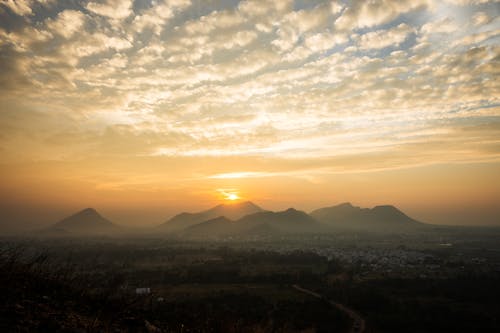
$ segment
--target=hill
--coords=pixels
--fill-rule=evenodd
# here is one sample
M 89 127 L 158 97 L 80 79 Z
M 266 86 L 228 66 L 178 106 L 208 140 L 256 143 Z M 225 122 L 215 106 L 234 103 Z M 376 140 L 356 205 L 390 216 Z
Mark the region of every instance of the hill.
M 159 228 L 169 231 L 178 231 L 186 228 L 218 217 L 223 216 L 231 220 L 237 220 L 247 215 L 259 212 L 263 212 L 264 210 L 250 201 L 231 204 L 221 204 L 207 210 L 196 213 L 183 212 L 175 216 L 159 226 Z
M 312 217 L 328 226 L 343 229 L 351 229 L 386 232 L 423 226 L 424 224 L 408 216 L 394 206 L 388 205 L 377 206 L 371 209 L 356 207 L 349 203 L 344 203 L 339 205 L 317 209 L 310 214 Z
M 207 236 L 212 237 L 219 237 L 228 235 L 232 234 L 236 232 L 235 222 L 223 216 L 222 216 L 197 224 L 187 227 L 179 234 L 182 236 L 187 236 L 193 238 L 206 238 Z
M 279 212 L 263 211 L 247 215 L 238 220 L 234 221 L 230 220 L 223 216 L 208 220 L 201 223 L 190 226 L 181 231 L 178 235 L 191 238 L 214 238 L 228 236 L 236 236 L 240 237 L 253 236 L 264 236 L 277 235 L 287 233 L 312 233 L 321 231 L 323 226 L 310 216 L 304 212 L 292 208 Z
M 292 233 L 309 233 L 318 231 L 321 229 L 321 225 L 312 217 L 306 213 L 292 208 L 286 209 L 288 210 L 277 212 L 261 212 L 245 216 L 236 222 L 246 226 L 248 230 L 262 224 L 266 224 L 276 230 L 281 232 Z
M 94 208 L 87 208 L 85 209 L 65 218 L 51 226 L 47 231 L 48 232 L 56 234 L 70 234 L 74 233 L 95 234 L 111 233 L 119 230 L 119 227 L 114 224 L 109 220 L 100 215 Z

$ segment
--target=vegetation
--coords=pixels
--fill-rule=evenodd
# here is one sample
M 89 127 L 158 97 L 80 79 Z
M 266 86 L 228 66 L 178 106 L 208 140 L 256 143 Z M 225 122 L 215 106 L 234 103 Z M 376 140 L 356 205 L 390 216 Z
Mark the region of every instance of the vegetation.
M 1 256 L 1 283 L 5 301 L 2 306 L 0 328 L 4 331 L 44 331 L 48 332 L 103 331 L 139 332 L 143 331 L 186 332 L 291 332 L 308 330 L 320 332 L 347 331 L 349 326 L 348 318 L 324 301 L 299 294 L 290 287 L 291 282 L 319 283 L 321 274 L 328 268 L 325 259 L 310 253 L 295 253 L 285 255 L 268 252 L 249 252 L 243 253 L 225 248 L 212 250 L 172 249 L 135 251 L 134 247 L 108 245 L 102 256 L 96 256 L 93 246 L 81 246 L 79 252 L 68 254 L 61 247 L 53 246 L 48 254 L 29 255 L 27 251 L 4 249 Z M 146 295 L 134 295 L 135 287 L 150 286 L 153 293 Z M 159 264 L 165 260 L 172 262 L 164 265 Z
M 479 230 L 476 234 L 469 232 L 468 238 L 446 231 L 450 245 L 440 246 L 443 236 L 435 235 L 436 239 L 424 234 L 394 236 L 341 234 L 334 238 L 310 236 L 277 239 L 270 242 L 189 242 L 180 240 L 107 238 L 8 239 L 0 240 L 0 280 L 4 302 L 0 307 L 0 331 L 5 332 L 107 332 L 349 332 L 353 325 L 352 317 L 333 304 L 341 304 L 359 313 L 365 321 L 368 332 L 474 332 L 499 331 L 500 310 L 498 285 L 500 281 L 498 239 L 489 229 L 486 234 Z M 297 290 L 294 285 L 316 292 L 319 297 Z M 151 293 L 136 295 L 136 288 L 149 288 Z M 477 239 L 482 239 L 481 248 L 477 248 Z

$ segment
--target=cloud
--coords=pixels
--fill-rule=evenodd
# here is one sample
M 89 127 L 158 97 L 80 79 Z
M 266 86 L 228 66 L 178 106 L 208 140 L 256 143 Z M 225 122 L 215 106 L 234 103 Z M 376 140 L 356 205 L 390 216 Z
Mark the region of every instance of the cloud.
M 459 31 L 459 28 L 453 20 L 447 17 L 443 19 L 438 21 L 429 22 L 423 25 L 420 29 L 421 33 L 429 35 L 432 34 L 450 34 Z
M 395 19 L 400 15 L 411 11 L 427 9 L 433 4 L 428 0 L 401 0 L 397 1 L 393 0 L 374 0 L 372 1 L 354 0 L 351 6 L 344 10 L 342 14 L 335 23 L 335 25 L 338 29 L 345 30 L 370 27 L 376 26 L 387 23 Z
M 167 22 L 173 18 L 177 14 L 175 13 L 181 12 L 190 6 L 191 4 L 190 0 L 178 0 L 174 1 L 162 2 L 135 16 L 132 25 L 135 32 L 142 32 L 146 27 L 152 28 L 154 32 L 158 35 Z
M 263 17 L 267 16 L 274 17 L 277 15 L 283 14 L 290 11 L 293 7 L 293 1 L 291 0 L 265 1 L 267 0 L 244 0 L 239 3 L 238 8 L 240 12 L 251 17 Z
M 63 36 L 66 38 L 70 38 L 71 37 L 82 28 L 85 21 L 85 16 L 82 12 L 74 10 L 65 10 L 60 12 L 55 19 L 48 19 L 46 24 L 50 31 Z
M 407 39 L 410 34 L 414 32 L 414 29 L 404 23 L 403 23 L 393 28 L 388 30 L 382 30 L 374 31 L 364 34 L 359 37 L 359 41 L 358 45 L 361 50 L 379 49 L 392 46 L 392 47 L 396 47 L 402 43 Z
M 324 5 L 320 5 L 312 9 L 308 10 L 292 11 L 285 15 L 279 23 L 277 31 L 278 38 L 271 42 L 275 46 L 282 52 L 290 51 L 296 44 L 298 40 L 304 33 L 313 32 L 326 25 L 331 13 Z
M 0 5 L 2 5 L 10 9 L 11 11 L 20 16 L 24 16 L 27 15 L 32 14 L 31 6 L 33 1 L 27 0 L 1 0 Z
M 87 3 L 86 8 L 90 11 L 96 14 L 114 19 L 123 19 L 129 17 L 133 13 L 132 8 L 132 0 L 107 0 L 102 3 L 96 2 L 92 2 Z
M 342 34 L 337 34 L 327 32 L 323 33 L 319 33 L 307 36 L 304 40 L 304 45 L 308 47 L 313 53 L 326 51 L 332 48 L 337 45 L 342 44 L 347 42 L 348 40 L 347 36 Z
M 370 169 L 383 162 L 386 168 L 430 161 L 465 159 L 465 155 L 458 149 L 443 149 L 436 141 L 462 142 L 468 147 L 470 159 L 497 159 L 494 136 L 496 129 L 489 128 L 483 133 L 474 130 L 474 146 L 458 138 L 458 128 L 498 122 L 500 99 L 497 82 L 499 48 L 495 22 L 484 17 L 484 8 L 442 13 L 427 11 L 433 5 L 426 1 L 383 1 L 323 2 L 311 7 L 295 9 L 291 1 L 242 1 L 235 6 L 206 7 L 202 10 L 188 1 L 153 2 L 135 12 L 129 2 L 91 2 L 86 7 L 54 8 L 50 15 L 38 6 L 33 6 L 31 19 L 21 18 L 15 29 L 0 22 L 1 86 L 2 122 L 11 135 L 0 138 L 5 156 L 13 159 L 46 158 L 72 160 L 81 156 L 132 156 L 136 158 L 178 158 L 215 156 L 269 160 L 276 155 L 287 161 L 306 160 L 315 168 L 326 160 L 334 161 L 343 172 L 349 168 Z M 269 172 L 239 168 L 247 172 Z M 23 110 L 15 115 L 10 110 Z
M 226 29 L 234 27 L 240 25 L 244 22 L 242 17 L 238 14 L 238 12 L 237 12 L 227 10 L 223 11 L 214 11 L 208 15 L 202 17 L 196 20 L 187 21 L 183 28 L 189 35 L 202 34 L 206 34 L 211 32 L 216 29 Z
M 487 13 L 483 12 L 478 12 L 472 17 L 472 21 L 475 26 L 481 26 L 489 23 L 493 20 L 492 19 Z
M 445 0 L 445 2 L 455 5 L 463 6 L 470 5 L 476 5 L 491 2 L 491 0 Z

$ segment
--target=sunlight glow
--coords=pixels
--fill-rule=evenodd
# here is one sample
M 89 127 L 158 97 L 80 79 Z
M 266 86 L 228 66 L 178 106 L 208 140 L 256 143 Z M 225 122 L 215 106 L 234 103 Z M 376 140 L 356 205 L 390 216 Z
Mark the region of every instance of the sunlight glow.
M 246 178 L 250 178 L 266 176 L 266 173 L 260 172 L 232 172 L 230 173 L 222 173 L 209 176 L 208 178 L 215 179 L 231 179 Z
M 234 193 L 231 193 L 227 195 L 226 199 L 232 201 L 234 201 L 240 198 L 239 197 L 238 195 Z
M 217 193 L 218 192 L 221 194 L 223 199 L 229 201 L 235 201 L 240 199 L 242 198 L 238 195 L 238 191 L 234 189 L 217 189 Z

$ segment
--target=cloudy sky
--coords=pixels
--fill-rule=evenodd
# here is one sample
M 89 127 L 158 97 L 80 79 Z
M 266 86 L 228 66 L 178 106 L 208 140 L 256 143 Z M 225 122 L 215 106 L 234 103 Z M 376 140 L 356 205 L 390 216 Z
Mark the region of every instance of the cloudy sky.
M 259 1 L 133 0 L 0 0 L 0 198 L 5 224 L 32 225 L 47 223 L 90 205 L 120 223 L 147 225 L 161 222 L 179 210 L 203 209 L 219 202 L 232 193 L 270 209 L 297 208 L 307 210 L 347 201 L 362 206 L 391 203 L 418 218 L 432 223 L 500 224 L 500 2 L 484 0 Z

